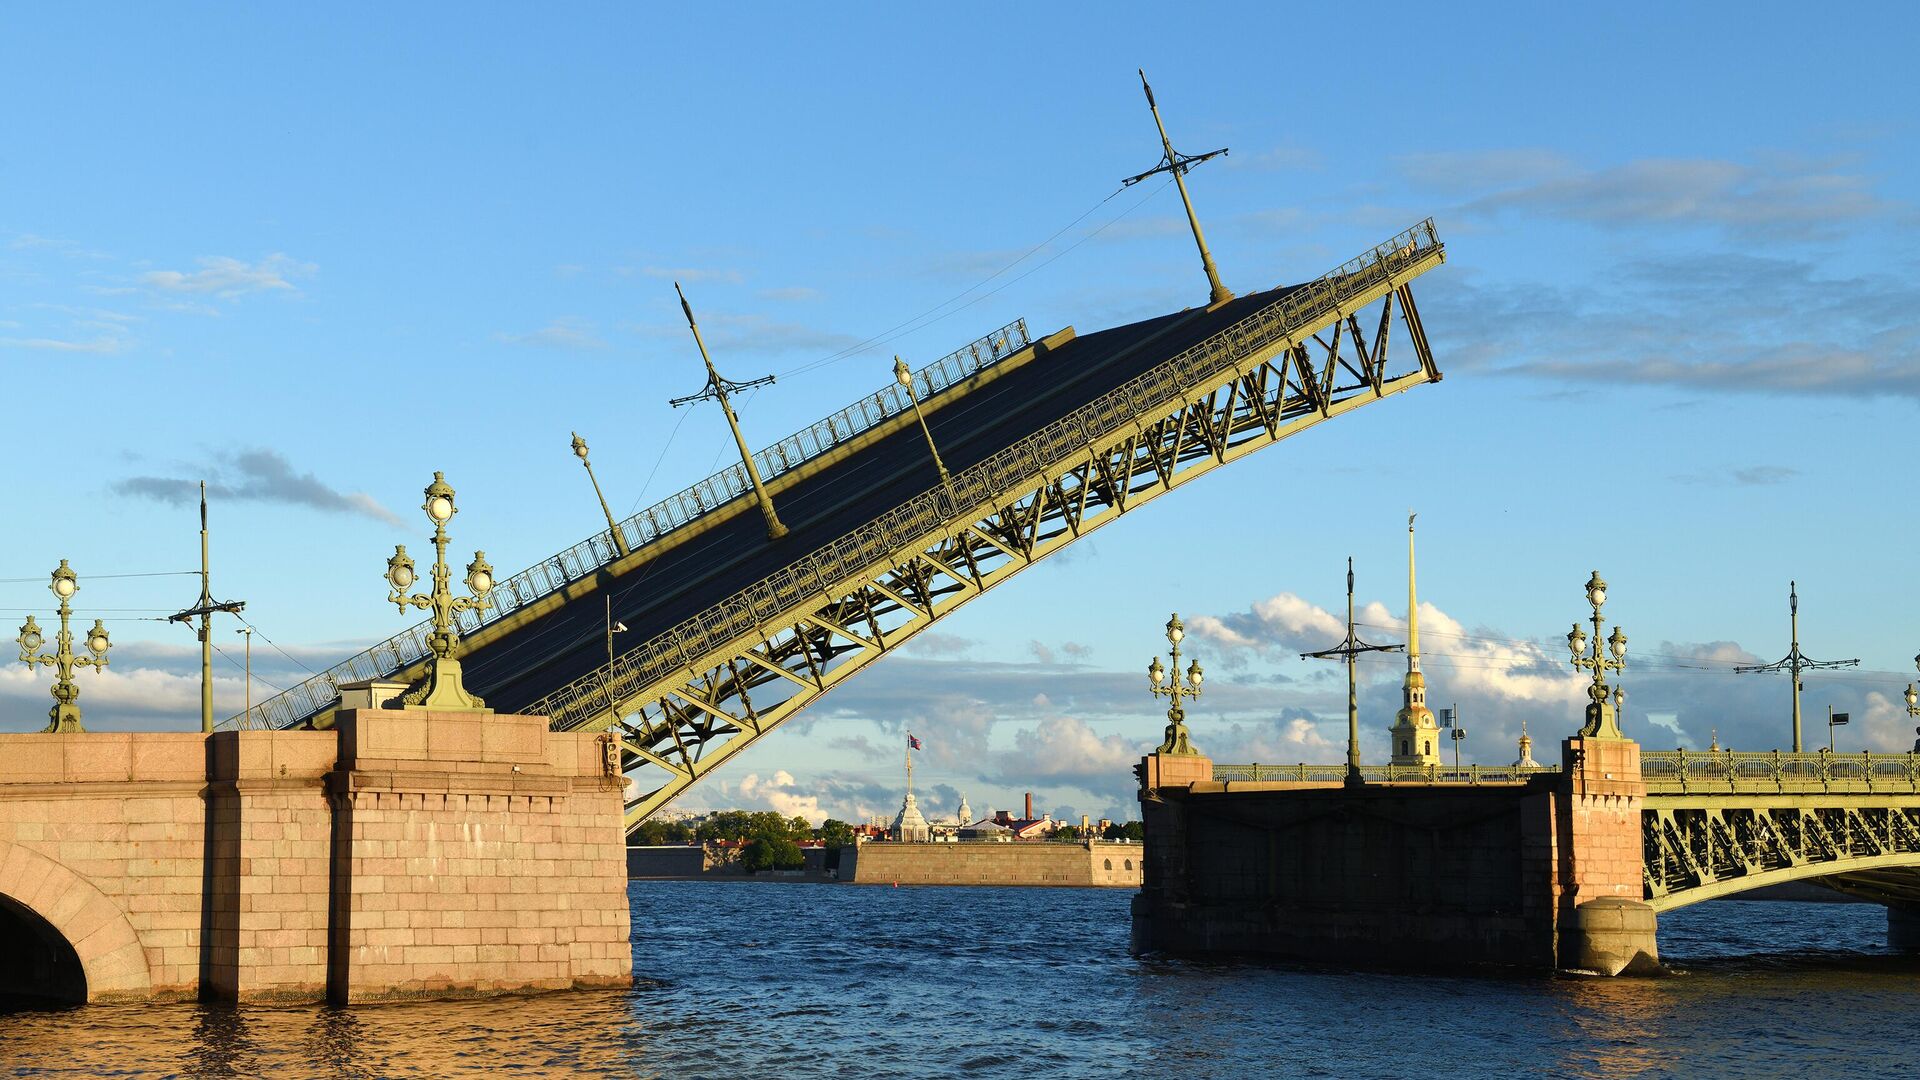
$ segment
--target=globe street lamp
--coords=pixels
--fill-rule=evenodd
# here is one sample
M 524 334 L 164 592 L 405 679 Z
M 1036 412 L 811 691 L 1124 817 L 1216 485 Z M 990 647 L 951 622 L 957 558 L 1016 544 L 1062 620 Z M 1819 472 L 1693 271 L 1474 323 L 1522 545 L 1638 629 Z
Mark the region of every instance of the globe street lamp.
M 1180 643 L 1184 637 L 1184 626 L 1175 612 L 1166 625 L 1166 636 L 1171 648 L 1171 681 L 1168 667 L 1163 666 L 1159 657 L 1154 657 L 1149 667 L 1150 692 L 1156 696 L 1170 696 L 1171 704 L 1167 713 L 1169 723 L 1158 752 L 1165 755 L 1197 755 L 1198 751 L 1191 746 L 1184 722 L 1184 710 L 1181 703 L 1183 697 L 1196 698 L 1201 694 L 1204 673 L 1198 661 L 1191 662 L 1183 682 L 1180 670 Z
M 942 484 L 948 486 L 951 482 L 951 477 L 941 458 L 924 417 L 914 386 L 912 372 L 904 361 L 896 354 L 893 371 L 897 381 L 906 390 L 914 412 L 930 450 Z
M 1627 642 L 1627 637 L 1617 624 L 1606 642 L 1612 657 L 1602 655 L 1600 637 L 1603 624 L 1601 609 L 1606 601 L 1607 583 L 1594 570 L 1586 587 L 1587 597 L 1592 608 L 1593 637 L 1591 643 L 1591 653 L 1587 655 L 1588 637 L 1576 621 L 1567 637 L 1573 667 L 1593 671 L 1593 681 L 1588 690 L 1590 703 L 1586 710 L 1586 721 L 1579 733 L 1582 737 L 1625 738 L 1617 724 L 1613 706 L 1609 703 L 1605 672 L 1624 670 Z
M 450 590 L 450 572 L 446 562 L 447 534 L 444 526 L 456 512 L 453 488 L 445 482 L 443 473 L 436 470 L 433 482 L 426 488 L 423 509 L 435 528 L 436 557 L 430 593 L 408 595 L 406 591 L 416 580 L 414 563 L 403 545 L 397 545 L 395 553 L 389 560 L 386 578 L 391 587 L 389 599 L 403 613 L 410 607 L 432 610 L 433 631 L 427 638 L 434 657 L 426 687 L 407 694 L 407 704 L 425 708 L 485 709 L 482 699 L 464 690 L 459 662 L 453 658 L 458 639 L 454 616 L 481 607 L 493 586 L 493 569 L 481 551 L 477 551 L 464 580 L 472 596 L 455 598 Z
M 51 723 L 43 731 L 48 733 L 84 732 L 80 708 L 75 703 L 80 691 L 72 679 L 75 667 L 91 667 L 100 672 L 108 666 L 109 634 L 99 619 L 86 635 L 85 644 L 90 656 L 76 657 L 73 651 L 73 637 L 70 630 L 71 598 L 79 589 L 77 577 L 64 558 L 58 568 L 52 572 L 50 589 L 59 601 L 60 628 L 56 636 L 56 650 L 50 654 L 39 651 L 45 640 L 33 616 L 29 615 L 17 639 L 20 649 L 20 658 L 31 670 L 42 665 L 55 667 L 56 679 L 50 691 L 56 702 L 49 714 Z

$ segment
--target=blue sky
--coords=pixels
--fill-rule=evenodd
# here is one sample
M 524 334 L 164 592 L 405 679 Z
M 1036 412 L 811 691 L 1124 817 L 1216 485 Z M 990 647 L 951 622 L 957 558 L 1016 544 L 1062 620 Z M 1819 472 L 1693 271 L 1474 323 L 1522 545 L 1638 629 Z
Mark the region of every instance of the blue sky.
M 1786 652 L 1786 581 L 1800 580 L 1806 652 L 1862 660 L 1862 672 L 1808 680 L 1807 711 L 1853 710 L 1852 744 L 1905 750 L 1910 722 L 1894 707 L 1920 646 L 1914 472 L 1920 333 L 1908 8 L 1850 5 L 1810 22 L 1803 7 L 1760 4 L 1736 19 L 1645 4 L 1588 14 L 1537 9 L 1217 7 L 1171 19 L 1165 5 L 1088 9 L 974 6 L 952 17 L 921 10 L 582 6 L 536 16 L 502 7 L 8 11 L 0 20 L 0 374 L 15 448 L 0 575 L 1 614 L 47 613 L 43 575 L 64 556 L 83 574 L 82 612 L 107 615 L 117 642 L 114 672 L 82 690 L 94 726 L 186 726 L 196 711 L 189 635 L 150 619 L 192 601 L 192 579 L 98 576 L 190 569 L 198 553 L 192 509 L 157 497 L 203 477 L 233 493 L 214 504 L 216 581 L 285 652 L 258 649 L 256 669 L 277 685 L 403 627 L 378 580 L 392 543 L 422 541 L 417 491 L 440 468 L 461 492 L 456 544 L 515 570 L 592 532 L 598 508 L 566 447 L 582 431 L 616 512 L 636 509 L 709 473 L 731 452 L 718 416 L 666 407 L 701 381 L 669 284 L 684 282 L 724 373 L 789 372 L 879 336 L 880 343 L 762 391 L 741 406 L 750 440 L 767 444 L 885 382 L 894 351 L 923 363 L 1013 318 L 1086 331 L 1202 302 L 1206 292 L 1172 191 L 1144 186 L 1101 201 L 1159 154 L 1133 69 L 1147 68 L 1178 149 L 1233 148 L 1190 181 L 1226 282 L 1242 292 L 1312 277 L 1426 215 L 1438 219 L 1450 262 L 1416 287 L 1444 381 L 1313 431 L 1155 504 L 964 611 L 914 650 L 859 678 L 686 799 L 851 814 L 897 806 L 899 729 L 910 723 L 930 743 L 920 778 L 983 809 L 1033 787 L 1043 807 L 1127 811 L 1126 762 L 1158 737 L 1160 707 L 1135 685 L 1171 609 L 1202 620 L 1193 646 L 1217 674 L 1193 716 L 1194 740 L 1221 759 L 1335 759 L 1345 688 L 1291 655 L 1323 644 L 1351 553 L 1380 639 L 1403 614 L 1402 523 L 1418 508 L 1433 697 L 1459 701 L 1480 760 L 1508 761 L 1520 718 L 1557 738 L 1582 700 L 1556 645 L 1599 567 L 1643 665 L 1629 672 L 1629 729 L 1654 744 L 1775 745 L 1785 727 L 1785 680 L 1726 676 L 1734 661 Z M 45 675 L 0 673 L 0 731 L 43 724 Z M 1371 730 L 1388 724 L 1399 680 L 1391 660 L 1373 669 L 1362 700 Z M 940 307 L 1078 219 L 1055 240 L 958 303 Z M 222 702 L 238 707 L 242 681 L 220 660 Z

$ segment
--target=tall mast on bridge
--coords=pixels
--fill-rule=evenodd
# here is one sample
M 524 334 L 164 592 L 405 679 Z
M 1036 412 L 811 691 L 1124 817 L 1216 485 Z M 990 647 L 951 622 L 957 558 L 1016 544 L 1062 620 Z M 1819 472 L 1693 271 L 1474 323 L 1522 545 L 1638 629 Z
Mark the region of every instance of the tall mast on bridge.
M 197 604 L 192 608 L 169 617 L 169 621 L 192 625 L 191 619 L 197 615 L 200 621 L 197 632 L 201 647 L 201 698 L 202 730 L 209 733 L 214 731 L 212 689 L 210 619 L 212 613 L 223 612 L 238 614 L 244 607 L 244 601 L 218 602 L 211 598 L 206 490 L 206 485 L 203 480 L 200 484 L 200 539 L 202 591 Z
M 1830 669 L 1857 666 L 1860 660 L 1818 661 L 1807 658 L 1801 653 L 1797 637 L 1797 582 L 1790 581 L 1790 652 L 1780 660 L 1770 664 L 1735 667 L 1736 673 L 1767 673 L 1787 670 L 1792 678 L 1792 749 L 1794 753 L 1802 752 L 1802 725 L 1801 692 L 1804 688 L 1800 676 L 1803 670 Z
M 745 382 L 735 382 L 721 377 L 713 365 L 690 307 L 679 285 L 675 281 L 675 289 L 706 368 L 708 379 L 702 390 L 692 395 L 671 399 L 670 404 L 674 407 L 706 399 L 718 399 L 739 451 L 746 473 L 755 493 L 766 524 L 768 538 L 777 540 L 787 534 L 788 528 L 780 521 L 741 432 L 735 412 L 730 403 L 730 393 L 775 383 L 775 377 L 770 375 Z
M 1363 642 L 1357 638 L 1354 623 L 1354 576 L 1352 559 L 1349 555 L 1347 565 L 1347 636 L 1339 646 L 1315 652 L 1301 654 L 1302 659 L 1342 657 L 1346 660 L 1348 688 L 1348 723 L 1347 772 L 1345 782 L 1349 787 L 1362 784 L 1357 713 L 1357 681 L 1355 659 L 1360 653 L 1401 651 L 1404 645 L 1376 645 Z
M 1163 144 L 1163 159 L 1158 166 L 1122 181 L 1123 189 L 1161 172 L 1170 172 L 1179 191 L 1210 287 L 1210 306 L 1217 306 L 1234 298 L 1234 294 L 1223 285 L 1199 224 L 1183 176 L 1195 166 L 1214 157 L 1226 155 L 1229 149 L 1225 147 L 1199 155 L 1187 155 L 1176 152 L 1172 147 L 1143 69 L 1139 69 L 1141 82 Z

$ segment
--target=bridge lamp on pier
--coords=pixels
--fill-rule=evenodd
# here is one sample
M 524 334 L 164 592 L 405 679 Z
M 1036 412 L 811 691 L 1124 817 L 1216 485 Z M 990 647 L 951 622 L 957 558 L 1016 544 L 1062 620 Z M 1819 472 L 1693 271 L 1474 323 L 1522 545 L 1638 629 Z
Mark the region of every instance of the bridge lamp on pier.
M 948 486 L 951 482 L 951 477 L 942 460 L 923 414 L 914 385 L 913 374 L 905 362 L 897 354 L 894 358 L 894 374 L 898 382 L 906 391 L 913 409 L 931 453 L 942 484 Z
M 1171 697 L 1171 704 L 1167 713 L 1169 721 L 1163 742 L 1156 752 L 1167 755 L 1197 755 L 1198 751 L 1191 746 L 1185 725 L 1182 698 L 1195 698 L 1201 695 L 1204 672 L 1197 660 L 1191 662 L 1183 678 L 1180 671 L 1180 644 L 1184 637 L 1184 625 L 1175 612 L 1166 625 L 1166 636 L 1170 646 L 1170 667 L 1163 666 L 1159 657 L 1155 656 L 1149 666 L 1150 691 L 1153 695 Z
M 588 443 L 575 431 L 572 435 L 572 451 L 581 461 L 586 470 L 607 521 L 612 542 L 620 556 L 629 555 L 629 548 L 611 512 L 591 467 Z
M 493 569 L 480 550 L 468 565 L 465 580 L 471 597 L 453 597 L 445 554 L 449 539 L 444 526 L 456 512 L 453 489 L 444 479 L 444 474 L 436 470 L 433 481 L 426 489 L 422 508 L 434 526 L 435 561 L 430 593 L 407 594 L 416 579 L 414 561 L 400 544 L 388 561 L 386 578 L 391 588 L 389 599 L 403 614 L 410 606 L 432 611 L 433 630 L 427 640 L 434 657 L 426 685 L 405 695 L 409 707 L 484 710 L 484 701 L 463 689 L 460 663 L 453 657 L 459 639 L 454 617 L 483 605 L 494 584 Z
M 49 691 L 56 701 L 49 714 L 51 722 L 44 732 L 84 732 L 80 708 L 75 704 L 80 691 L 72 679 L 75 668 L 90 667 L 102 672 L 108 665 L 109 635 L 100 619 L 87 634 L 84 643 L 90 656 L 76 656 L 73 650 L 73 636 L 70 629 L 71 599 L 79 589 L 77 577 L 66 559 L 62 559 L 58 568 L 52 572 L 49 588 L 59 601 L 60 628 L 55 638 L 56 648 L 51 654 L 40 651 L 45 639 L 33 616 L 29 615 L 16 640 L 20 647 L 20 659 L 31 671 L 41 665 L 54 667 L 57 679 Z
M 1913 718 L 1920 718 L 1920 691 L 1916 691 L 1915 683 L 1910 682 L 1905 691 L 1906 710 L 1908 715 Z M 1916 739 L 1914 753 L 1920 753 L 1920 739 Z M 1915 663 L 1916 669 L 1920 669 L 1920 655 L 1915 655 Z M 1920 736 L 1920 727 L 1916 727 L 1916 734 Z
M 1590 654 L 1588 650 L 1589 638 L 1577 621 L 1567 637 L 1572 663 L 1576 670 L 1591 670 L 1594 678 L 1588 692 L 1590 703 L 1586 710 L 1586 721 L 1578 734 L 1587 738 L 1625 738 L 1618 725 L 1605 677 L 1605 672 L 1624 670 L 1628 638 L 1618 625 L 1614 626 L 1612 635 L 1605 641 L 1611 656 L 1603 655 L 1601 634 L 1604 623 L 1601 610 L 1607 598 L 1607 583 L 1594 570 L 1585 588 L 1592 611 L 1593 631 Z

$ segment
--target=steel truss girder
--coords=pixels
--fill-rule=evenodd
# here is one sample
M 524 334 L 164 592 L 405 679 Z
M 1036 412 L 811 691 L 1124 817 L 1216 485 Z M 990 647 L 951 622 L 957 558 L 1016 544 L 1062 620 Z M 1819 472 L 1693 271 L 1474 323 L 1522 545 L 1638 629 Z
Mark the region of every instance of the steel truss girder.
M 678 628 L 524 709 L 551 717 L 556 730 L 615 730 L 640 795 L 627 804 L 629 830 L 798 711 L 973 598 L 1125 512 L 1197 477 L 1345 412 L 1439 378 L 1406 283 L 1444 258 L 1429 230 L 1428 240 L 1386 253 L 1313 321 L 1277 332 L 1235 326 L 922 496 Z M 1386 375 L 1387 348 L 1396 310 L 1418 365 L 1397 377 Z M 1381 314 L 1371 340 L 1358 332 L 1357 315 L 1378 303 Z
M 1868 873 L 1902 867 L 1920 867 L 1920 807 L 1909 797 L 1858 797 L 1820 800 L 1803 798 L 1735 803 L 1708 802 L 1697 797 L 1652 800 L 1643 809 L 1643 877 L 1646 898 L 1656 910 L 1667 910 L 1784 881 Z

